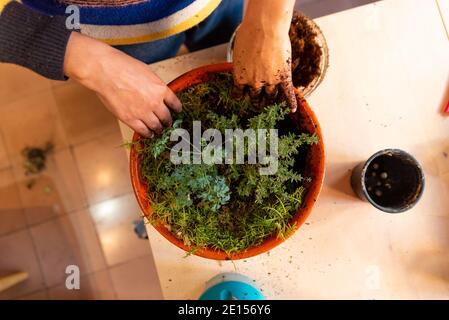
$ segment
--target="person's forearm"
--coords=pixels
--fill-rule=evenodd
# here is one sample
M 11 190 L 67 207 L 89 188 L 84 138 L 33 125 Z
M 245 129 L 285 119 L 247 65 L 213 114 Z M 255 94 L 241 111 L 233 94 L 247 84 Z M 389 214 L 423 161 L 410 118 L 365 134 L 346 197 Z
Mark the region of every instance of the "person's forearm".
M 26 67 L 50 79 L 61 80 L 65 79 L 63 68 L 66 46 L 71 33 L 65 26 L 65 17 L 51 17 L 43 15 L 28 8 L 17 2 L 13 1 L 6 6 L 1 13 L 0 18 L 0 62 L 12 63 Z
M 282 90 L 292 111 L 296 111 L 297 103 L 292 82 L 291 61 L 291 43 L 289 37 L 289 30 L 293 14 L 295 0 L 249 0 L 246 15 L 236 36 L 234 51 L 234 82 L 240 87 L 249 86 L 253 96 L 260 94 L 263 90 L 270 95 L 275 95 L 279 86 Z
M 68 77 L 81 83 L 90 89 L 97 91 L 96 85 L 98 85 L 95 80 L 95 76 L 102 72 L 101 67 L 101 59 L 107 57 L 111 51 L 117 51 L 110 46 L 102 42 L 79 33 L 72 33 L 68 43 L 64 61 L 64 74 Z
M 295 0 L 249 0 L 245 16 L 243 20 L 243 24 L 257 25 L 260 30 L 266 33 L 272 33 L 281 28 L 287 32 L 288 32 L 290 25 L 293 13 L 295 2 Z

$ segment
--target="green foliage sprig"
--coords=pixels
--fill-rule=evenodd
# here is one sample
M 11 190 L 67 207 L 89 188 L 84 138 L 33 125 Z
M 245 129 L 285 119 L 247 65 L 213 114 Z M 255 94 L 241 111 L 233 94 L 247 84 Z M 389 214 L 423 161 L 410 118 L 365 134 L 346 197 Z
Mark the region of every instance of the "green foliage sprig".
M 141 176 L 149 186 L 148 197 L 152 204 L 153 214 L 150 220 L 153 223 L 163 223 L 180 239 L 187 245 L 196 248 L 208 247 L 223 250 L 229 254 L 235 253 L 260 244 L 269 236 L 286 237 L 296 227 L 289 222 L 292 216 L 301 205 L 305 190 L 303 183 L 307 177 L 303 177 L 299 164 L 308 146 L 318 142 L 318 138 L 314 135 L 292 131 L 281 134 L 278 143 L 278 169 L 275 175 L 259 175 L 260 164 L 236 164 L 208 165 L 204 164 L 174 165 L 170 160 L 170 151 L 176 142 L 170 142 L 170 135 L 175 128 L 184 128 L 192 134 L 192 121 L 201 121 L 203 129 L 214 128 L 224 133 L 226 129 L 267 129 L 280 128 L 282 123 L 288 120 L 286 116 L 289 112 L 284 103 L 259 103 L 253 101 L 247 96 L 235 91 L 231 74 L 219 74 L 209 82 L 193 86 L 177 95 L 183 104 L 183 111 L 175 116 L 173 128 L 166 129 L 162 135 L 151 140 L 144 140 L 139 150 Z

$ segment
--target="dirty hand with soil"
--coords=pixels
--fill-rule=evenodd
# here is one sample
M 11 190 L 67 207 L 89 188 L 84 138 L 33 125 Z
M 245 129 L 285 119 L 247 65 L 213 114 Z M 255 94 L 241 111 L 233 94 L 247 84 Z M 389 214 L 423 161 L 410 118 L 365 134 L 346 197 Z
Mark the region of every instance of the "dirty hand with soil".
M 245 17 L 237 33 L 234 54 L 234 80 L 239 87 L 249 86 L 253 96 L 258 95 L 264 90 L 267 94 L 272 95 L 277 93 L 278 87 L 282 90 L 286 97 L 293 112 L 297 111 L 297 103 L 292 82 L 291 61 L 291 44 L 289 36 L 289 31 L 295 0 L 250 0 Z

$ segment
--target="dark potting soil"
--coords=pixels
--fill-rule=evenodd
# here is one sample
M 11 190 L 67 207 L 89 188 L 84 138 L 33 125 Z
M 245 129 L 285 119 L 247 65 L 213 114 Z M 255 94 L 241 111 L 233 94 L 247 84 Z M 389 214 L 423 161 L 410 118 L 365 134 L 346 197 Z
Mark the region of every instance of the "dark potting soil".
M 306 87 L 321 74 L 320 63 L 323 54 L 322 49 L 316 40 L 317 34 L 305 16 L 304 16 L 295 11 L 289 33 L 292 46 L 292 79 L 295 87 Z
M 365 182 L 368 193 L 372 200 L 382 207 L 391 208 L 399 208 L 415 200 L 415 197 L 419 194 L 418 189 L 420 185 L 420 176 L 418 170 L 414 164 L 402 159 L 385 154 L 372 161 L 367 170 L 365 178 Z
M 42 171 L 46 168 L 46 162 L 48 154 L 53 151 L 54 147 L 52 142 L 48 142 L 42 147 L 27 147 L 22 150 L 22 154 L 24 158 L 24 167 L 26 170 L 26 174 L 36 174 Z

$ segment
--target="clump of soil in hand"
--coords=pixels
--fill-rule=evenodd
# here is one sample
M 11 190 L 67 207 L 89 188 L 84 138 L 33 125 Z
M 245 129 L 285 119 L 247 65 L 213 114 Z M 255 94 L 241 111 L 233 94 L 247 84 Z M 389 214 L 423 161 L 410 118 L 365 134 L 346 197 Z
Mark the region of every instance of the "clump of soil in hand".
M 321 47 L 317 41 L 317 34 L 308 20 L 305 16 L 295 11 L 292 21 L 289 34 L 292 46 L 292 79 L 295 87 L 306 87 L 321 74 L 320 63 L 323 53 Z
M 48 142 L 42 147 L 27 147 L 22 150 L 22 154 L 25 158 L 24 165 L 26 175 L 30 175 L 39 173 L 46 168 L 46 162 L 48 154 L 53 151 L 54 147 L 53 143 Z

